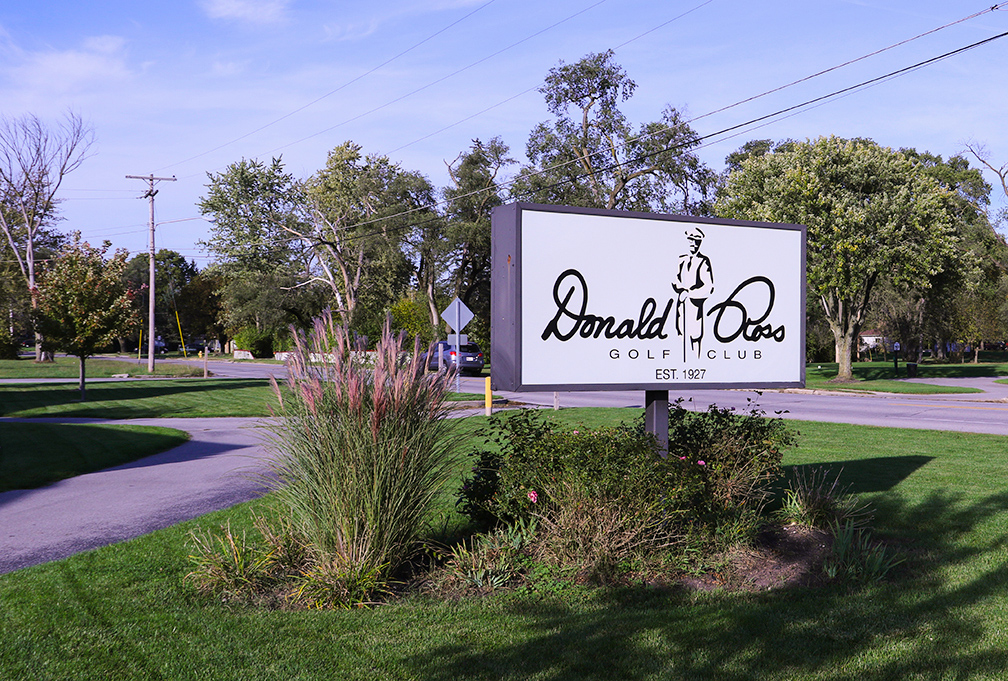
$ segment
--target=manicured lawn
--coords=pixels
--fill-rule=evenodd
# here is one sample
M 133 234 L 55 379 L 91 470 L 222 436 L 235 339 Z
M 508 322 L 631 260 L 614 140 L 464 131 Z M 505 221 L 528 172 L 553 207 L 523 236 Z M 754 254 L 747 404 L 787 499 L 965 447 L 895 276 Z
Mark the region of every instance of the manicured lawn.
M 212 379 L 192 378 L 163 380 L 96 383 L 88 385 L 86 402 L 80 403 L 76 384 L 0 385 L 0 415 L 26 417 L 49 416 L 106 418 L 110 419 L 178 417 L 269 416 L 267 405 L 275 402 L 268 381 L 263 379 Z
M 834 390 L 855 390 L 915 394 L 970 393 L 981 392 L 977 389 L 964 387 L 935 386 L 898 380 L 892 362 L 855 362 L 852 366 L 855 382 L 836 384 L 828 382 L 836 377 L 838 369 L 837 363 L 811 363 L 806 365 L 806 387 L 811 389 Z M 918 366 L 918 378 L 958 378 L 1008 376 L 1008 364 L 999 363 L 977 364 L 934 364 L 926 363 Z M 899 378 L 905 379 L 907 376 L 905 364 L 901 362 Z
M 126 425 L 19 423 L 0 420 L 0 492 L 42 486 L 55 481 L 114 466 L 158 453 L 185 443 L 190 438 L 186 432 L 168 428 Z
M 73 357 L 57 357 L 54 363 L 35 363 L 32 357 L 26 357 L 16 360 L 0 360 L 0 379 L 24 379 L 28 381 L 43 378 L 77 378 L 79 374 L 79 361 Z M 146 358 L 140 364 L 135 360 L 125 360 L 90 359 L 85 363 L 86 378 L 107 378 L 119 374 L 128 374 L 132 376 L 148 376 Z M 202 368 L 166 363 L 156 363 L 154 376 L 202 376 Z
M 898 541 L 910 558 L 893 581 L 860 589 L 841 586 L 748 593 L 698 592 L 636 585 L 602 589 L 547 583 L 533 593 L 503 593 L 454 603 L 419 595 L 373 610 L 318 612 L 268 611 L 222 604 L 198 595 L 187 583 L 186 536 L 190 528 L 231 522 L 233 529 L 248 528 L 249 511 L 266 505 L 263 499 L 124 543 L 0 577 L 0 678 L 132 679 L 517 679 L 1001 679 L 1008 664 L 1008 568 L 1004 546 L 1008 540 L 1007 439 L 993 436 L 794 422 L 802 432 L 800 448 L 787 453 L 785 464 L 843 466 L 843 479 L 877 506 L 877 532 Z M 638 414 L 639 410 L 564 410 L 558 416 L 572 423 L 612 421 Z

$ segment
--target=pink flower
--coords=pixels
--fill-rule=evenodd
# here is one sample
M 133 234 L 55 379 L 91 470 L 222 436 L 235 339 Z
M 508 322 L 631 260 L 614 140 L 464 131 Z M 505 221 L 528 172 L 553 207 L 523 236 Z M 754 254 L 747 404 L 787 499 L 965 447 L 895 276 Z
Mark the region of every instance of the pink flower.
M 574 430 L 573 433 L 574 435 L 578 435 L 579 433 L 579 431 L 578 430 Z
M 705 464 L 706 463 L 702 460 L 698 460 L 697 463 L 697 465 L 704 466 Z
M 681 460 L 685 460 L 686 458 L 686 456 L 682 456 L 678 458 Z
M 535 490 L 533 490 L 528 493 L 528 497 L 532 504 L 538 503 L 537 502 L 538 496 Z

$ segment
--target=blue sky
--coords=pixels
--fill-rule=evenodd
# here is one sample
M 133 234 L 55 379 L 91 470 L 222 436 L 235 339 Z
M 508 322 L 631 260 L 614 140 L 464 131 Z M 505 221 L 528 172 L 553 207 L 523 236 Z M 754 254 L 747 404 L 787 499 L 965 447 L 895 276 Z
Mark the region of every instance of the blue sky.
M 147 250 L 147 208 L 142 183 L 125 175 L 177 176 L 178 182 L 160 184 L 156 202 L 157 246 L 177 250 L 203 267 L 209 261 L 196 243 L 207 235 L 207 224 L 193 218 L 209 172 L 218 172 L 237 159 L 282 156 L 289 172 L 304 178 L 323 166 L 327 151 L 349 139 L 429 177 L 436 186 L 448 184 L 446 165 L 475 138 L 501 137 L 522 161 L 528 133 L 549 115 L 537 87 L 552 66 L 611 48 L 638 88 L 624 109 L 633 123 L 657 119 L 668 103 L 687 112 L 699 134 L 710 134 L 885 74 L 1008 31 L 1008 10 L 989 12 L 819 77 L 712 115 L 714 111 L 987 9 L 992 3 L 962 1 L 816 0 L 812 2 L 717 0 L 654 1 L 634 0 L 396 0 L 327 2 L 303 0 L 177 0 L 173 2 L 9 2 L 0 7 L 0 115 L 17 116 L 30 112 L 51 121 L 71 107 L 95 128 L 94 154 L 64 183 L 61 229 L 138 252 Z M 698 154 L 720 172 L 726 155 L 752 138 L 813 138 L 821 135 L 864 136 L 890 147 L 914 147 L 947 157 L 961 152 L 969 139 L 985 144 L 996 166 L 1008 162 L 1008 37 L 777 120 L 712 139 Z M 995 183 L 994 209 L 1008 203 Z

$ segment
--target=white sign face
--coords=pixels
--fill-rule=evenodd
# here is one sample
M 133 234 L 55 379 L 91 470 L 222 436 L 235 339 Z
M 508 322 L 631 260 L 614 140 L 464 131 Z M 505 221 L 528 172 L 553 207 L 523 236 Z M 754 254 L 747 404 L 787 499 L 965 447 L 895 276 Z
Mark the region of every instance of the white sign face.
M 799 386 L 804 384 L 804 230 L 799 226 L 675 219 L 669 216 L 646 216 L 518 206 L 517 240 L 519 329 L 515 389 L 575 389 L 701 387 L 772 387 Z

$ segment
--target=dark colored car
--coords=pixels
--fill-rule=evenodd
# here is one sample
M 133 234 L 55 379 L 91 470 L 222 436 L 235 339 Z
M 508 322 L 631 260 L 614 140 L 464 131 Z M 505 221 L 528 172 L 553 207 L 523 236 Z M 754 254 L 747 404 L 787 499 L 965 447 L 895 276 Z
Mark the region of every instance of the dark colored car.
M 437 371 L 439 367 L 439 352 L 443 353 L 444 368 L 456 367 L 464 374 L 470 374 L 477 375 L 481 373 L 484 367 L 484 356 L 477 343 L 467 343 L 462 345 L 458 352 L 446 341 L 439 341 L 433 345 L 431 351 L 421 355 L 421 359 L 426 362 L 428 369 L 432 371 Z

